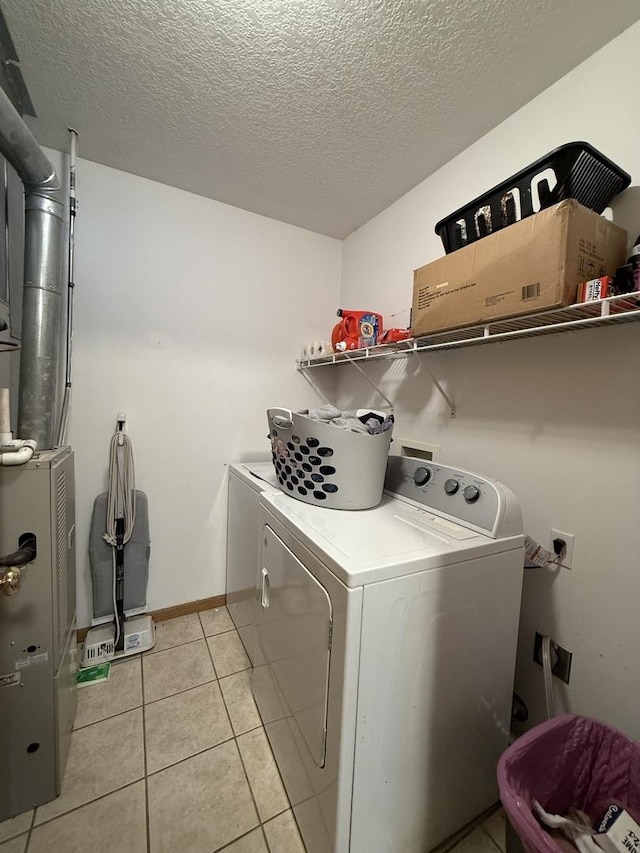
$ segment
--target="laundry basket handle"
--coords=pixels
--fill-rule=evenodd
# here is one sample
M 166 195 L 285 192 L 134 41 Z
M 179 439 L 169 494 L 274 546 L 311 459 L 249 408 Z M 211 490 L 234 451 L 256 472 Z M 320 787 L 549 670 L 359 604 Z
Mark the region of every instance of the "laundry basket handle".
M 269 410 L 271 418 L 276 427 L 286 430 L 293 428 L 293 413 L 291 410 L 282 408 L 273 408 Z

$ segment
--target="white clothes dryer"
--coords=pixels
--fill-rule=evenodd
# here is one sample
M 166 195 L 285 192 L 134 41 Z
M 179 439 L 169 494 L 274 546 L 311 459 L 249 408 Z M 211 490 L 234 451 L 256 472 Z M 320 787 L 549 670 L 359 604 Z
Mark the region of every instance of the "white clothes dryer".
M 300 502 L 277 491 L 264 492 L 260 500 L 261 555 L 253 682 L 254 693 L 308 853 L 427 853 L 498 801 L 495 764 L 508 743 L 524 559 L 521 511 L 513 492 L 499 483 L 463 470 L 403 457 L 390 457 L 383 500 L 377 508 L 355 512 L 330 510 Z
M 272 461 L 230 463 L 228 475 L 227 534 L 226 584 L 226 605 L 251 661 L 253 657 L 255 637 L 256 572 L 260 554 L 259 519 L 259 499 L 262 492 L 279 490 Z

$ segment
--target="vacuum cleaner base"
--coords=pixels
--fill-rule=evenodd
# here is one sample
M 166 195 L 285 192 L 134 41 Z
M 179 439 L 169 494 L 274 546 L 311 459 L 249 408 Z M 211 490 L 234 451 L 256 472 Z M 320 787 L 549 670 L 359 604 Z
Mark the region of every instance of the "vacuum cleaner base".
M 146 614 L 125 618 L 124 627 L 124 650 L 115 652 L 115 626 L 113 622 L 90 629 L 85 638 L 81 668 L 87 667 L 150 650 L 155 645 L 155 625 L 151 616 Z

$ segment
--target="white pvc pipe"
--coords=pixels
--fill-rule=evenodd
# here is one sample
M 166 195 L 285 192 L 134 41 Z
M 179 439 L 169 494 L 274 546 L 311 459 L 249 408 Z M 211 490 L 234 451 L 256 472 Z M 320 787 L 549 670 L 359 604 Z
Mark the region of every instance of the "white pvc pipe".
M 0 388 L 0 446 L 7 444 L 11 441 L 12 437 L 10 419 L 10 393 L 8 388 Z
M 16 466 L 26 464 L 32 457 L 37 448 L 37 442 L 33 440 L 19 440 L 12 442 L 13 448 L 0 453 L 0 466 Z

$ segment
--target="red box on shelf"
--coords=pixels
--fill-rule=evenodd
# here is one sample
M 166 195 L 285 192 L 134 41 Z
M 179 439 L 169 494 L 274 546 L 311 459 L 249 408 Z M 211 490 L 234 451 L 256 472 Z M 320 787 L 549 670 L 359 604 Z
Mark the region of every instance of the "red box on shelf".
M 603 299 L 617 294 L 613 286 L 613 276 L 603 276 L 582 283 L 578 285 L 576 301 L 580 303 Z

